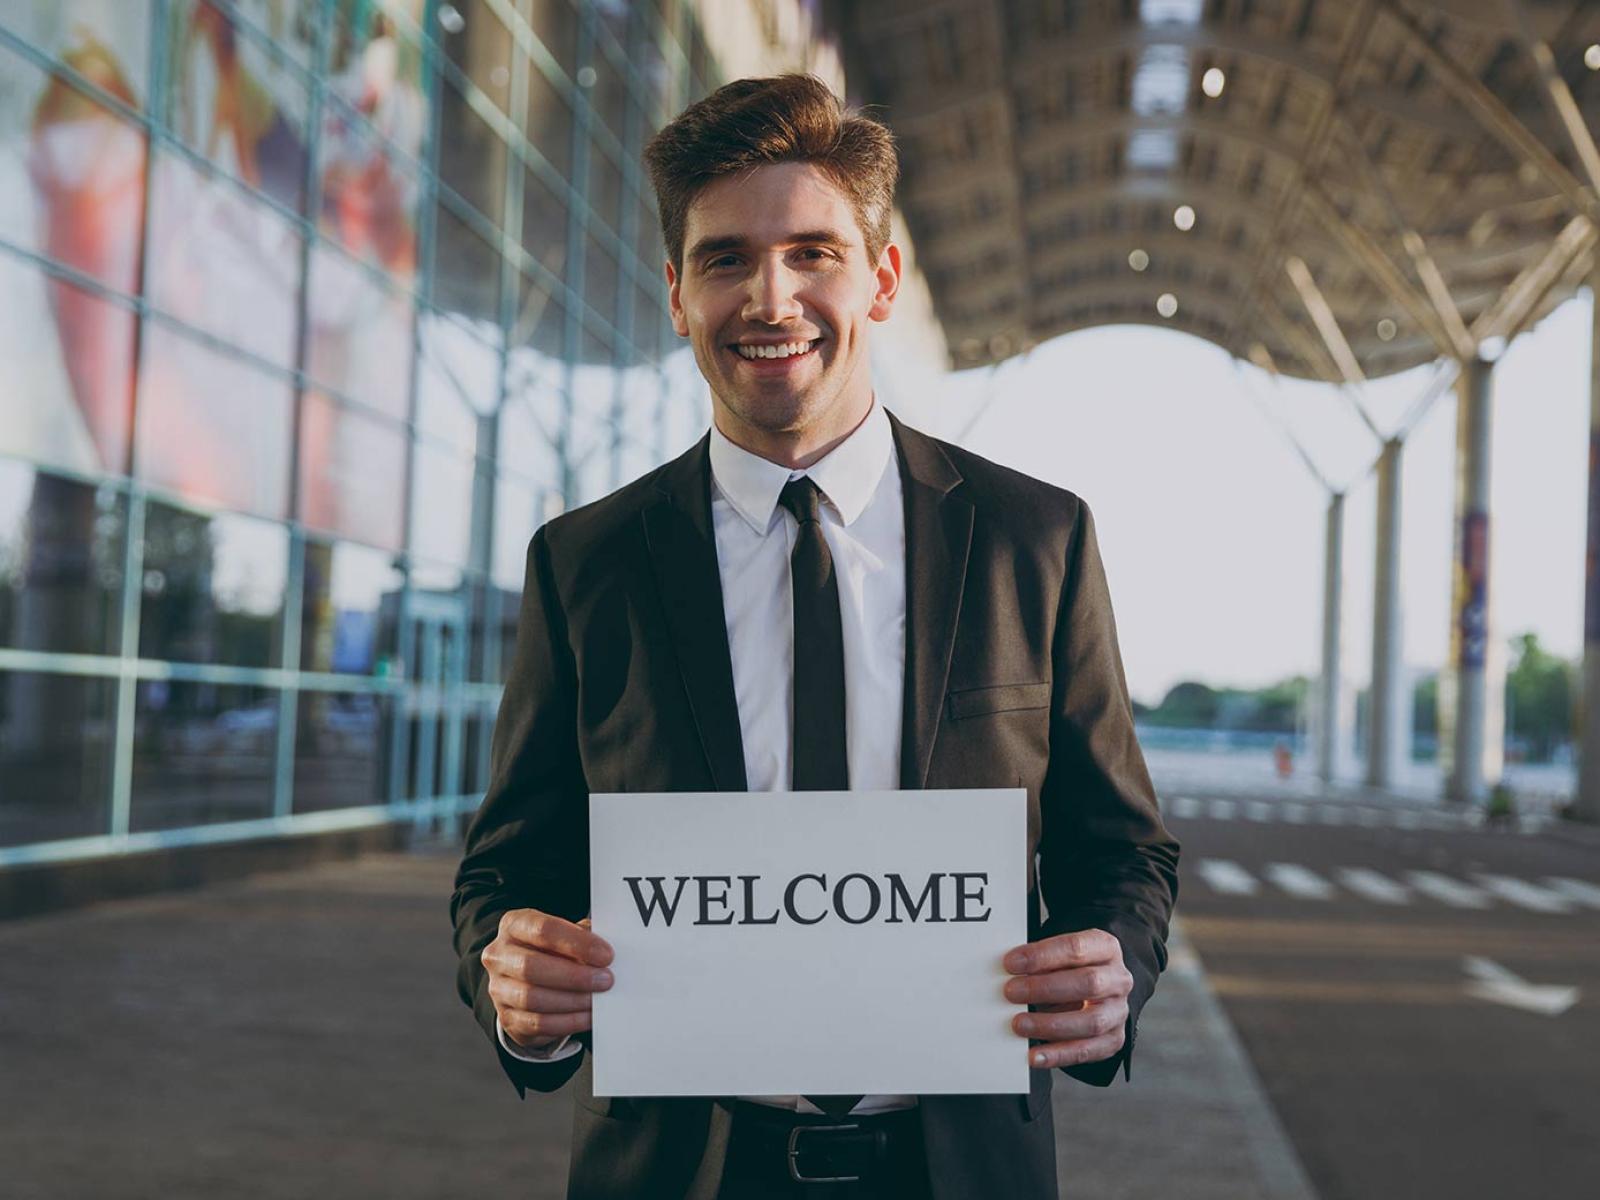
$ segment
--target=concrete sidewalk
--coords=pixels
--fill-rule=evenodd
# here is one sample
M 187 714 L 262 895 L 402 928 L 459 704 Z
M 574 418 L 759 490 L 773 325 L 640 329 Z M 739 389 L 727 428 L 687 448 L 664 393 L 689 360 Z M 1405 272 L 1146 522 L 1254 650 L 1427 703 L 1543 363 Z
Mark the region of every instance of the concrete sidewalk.
M 446 905 L 454 853 L 384 854 L 150 899 L 127 901 L 0 925 L 0 1191 L 10 1200 L 29 1198 L 397 1197 L 562 1196 L 572 1107 L 564 1094 L 518 1101 L 454 990 Z M 1310 1196 L 1303 1173 L 1180 931 L 1171 967 L 1143 1019 L 1132 1082 L 1095 1090 L 1060 1076 L 1055 1097 L 1064 1197 L 1182 1197 L 1186 1200 L 1300 1200 Z

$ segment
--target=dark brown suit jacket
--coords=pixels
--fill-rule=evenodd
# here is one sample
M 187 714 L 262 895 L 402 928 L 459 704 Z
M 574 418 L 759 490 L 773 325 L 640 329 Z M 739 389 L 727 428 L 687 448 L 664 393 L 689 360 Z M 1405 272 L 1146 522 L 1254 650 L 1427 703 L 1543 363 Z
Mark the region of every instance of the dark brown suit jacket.
M 589 911 L 587 796 L 592 793 L 747 789 L 711 518 L 708 435 L 681 456 L 607 497 L 550 521 L 531 539 L 515 652 L 494 735 L 491 787 L 469 831 L 452 904 L 460 986 L 517 1089 L 552 1091 L 577 1075 L 570 1197 L 715 1197 L 730 1126 L 728 1110 L 705 1098 L 615 1099 L 593 1097 L 587 1051 L 554 1064 L 530 1065 L 500 1052 L 481 954 L 505 910 L 530 906 L 577 921 Z M 907 609 L 901 783 L 905 789 L 1019 786 L 1027 788 L 1030 938 L 1097 926 L 1117 936 L 1134 981 L 1124 1050 L 1107 1061 L 1068 1069 L 1068 1074 L 1099 1087 L 1130 1071 L 1138 1016 L 1166 962 L 1165 937 L 1177 890 L 1178 845 L 1164 827 L 1134 730 L 1109 597 L 1089 511 L 1079 498 L 891 420 L 905 503 Z M 919 1103 L 937 1197 L 1056 1197 L 1049 1071 L 1034 1071 L 1030 1095 L 926 1096 Z

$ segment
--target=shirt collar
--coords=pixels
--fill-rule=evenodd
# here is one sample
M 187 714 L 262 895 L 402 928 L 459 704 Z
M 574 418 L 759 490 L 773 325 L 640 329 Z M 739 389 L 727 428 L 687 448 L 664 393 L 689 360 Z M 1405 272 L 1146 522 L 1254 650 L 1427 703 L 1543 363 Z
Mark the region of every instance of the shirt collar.
M 874 396 L 870 412 L 856 429 L 821 459 L 804 469 L 794 470 L 756 455 L 730 441 L 713 422 L 709 449 L 712 478 L 717 488 L 744 520 L 763 536 L 768 530 L 783 487 L 793 478 L 809 475 L 847 527 L 865 511 L 893 454 L 893 436 L 886 414 Z

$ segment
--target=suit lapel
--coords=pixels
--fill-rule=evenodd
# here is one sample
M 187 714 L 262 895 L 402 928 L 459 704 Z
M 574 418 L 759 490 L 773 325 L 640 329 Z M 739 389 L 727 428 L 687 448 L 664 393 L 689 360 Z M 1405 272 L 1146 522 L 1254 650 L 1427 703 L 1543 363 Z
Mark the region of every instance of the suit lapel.
M 690 451 L 666 465 L 657 481 L 657 494 L 642 513 L 647 544 L 672 643 L 716 791 L 747 791 L 742 742 L 722 598 L 710 502 L 709 432 Z
M 941 716 L 966 575 L 973 521 L 973 506 L 954 490 L 963 478 L 935 441 L 890 416 L 900 464 L 904 498 L 906 554 L 906 640 L 900 786 L 916 790 L 926 786 L 933 746 Z

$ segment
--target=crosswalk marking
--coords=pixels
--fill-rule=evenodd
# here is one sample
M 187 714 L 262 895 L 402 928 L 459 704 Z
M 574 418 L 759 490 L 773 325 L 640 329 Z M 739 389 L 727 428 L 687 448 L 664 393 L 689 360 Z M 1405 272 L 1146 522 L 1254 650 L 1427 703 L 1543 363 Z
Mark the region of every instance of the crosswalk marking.
M 1592 908 L 1600 909 L 1600 885 L 1570 877 L 1547 877 L 1544 881 L 1545 885 L 1574 903 Z
M 1393 905 L 1410 904 L 1411 896 L 1409 889 L 1374 870 L 1367 868 L 1341 868 L 1336 873 L 1341 883 L 1352 891 L 1375 902 Z
M 1432 871 L 1415 870 L 1407 873 L 1407 881 L 1421 893 L 1452 907 L 1482 910 L 1490 907 L 1490 897 L 1481 889 L 1461 882 L 1448 876 Z
M 1268 863 L 1263 872 L 1272 882 L 1285 891 L 1299 898 L 1318 900 L 1330 900 L 1334 894 L 1334 888 L 1319 876 L 1307 868 L 1296 864 Z
M 1163 800 L 1163 811 L 1173 818 L 1187 820 L 1202 817 L 1225 821 L 1241 819 L 1256 823 L 1280 822 L 1297 825 L 1314 824 L 1454 832 L 1470 831 L 1533 834 L 1549 828 L 1556 820 L 1549 813 L 1523 813 L 1510 822 L 1488 822 L 1481 808 L 1427 808 L 1410 804 L 1382 805 L 1331 799 L 1302 801 L 1276 797 L 1269 799 L 1217 796 L 1201 797 L 1185 794 Z
M 1251 896 L 1258 892 L 1259 886 L 1254 877 L 1236 863 L 1227 860 L 1205 859 L 1198 864 L 1199 874 L 1213 890 L 1223 894 Z
M 1571 911 L 1572 905 L 1563 895 L 1549 889 L 1511 877 L 1493 874 L 1477 874 L 1475 879 L 1491 892 L 1513 904 L 1531 911 L 1545 913 L 1566 913 Z

